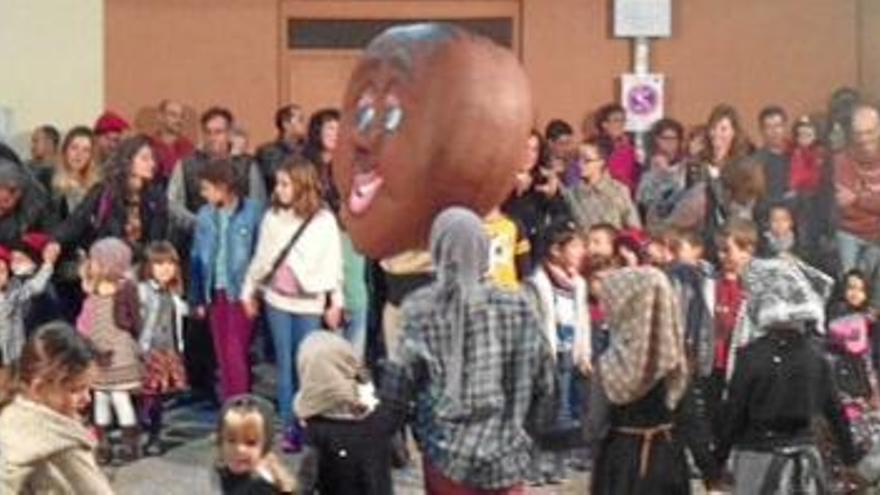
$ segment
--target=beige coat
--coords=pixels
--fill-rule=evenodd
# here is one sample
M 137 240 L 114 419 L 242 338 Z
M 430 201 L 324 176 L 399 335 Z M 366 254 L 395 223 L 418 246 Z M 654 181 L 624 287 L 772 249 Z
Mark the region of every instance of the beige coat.
M 32 401 L 18 397 L 0 413 L 0 462 L 2 466 L 0 473 L 0 493 L 6 494 L 75 495 L 83 494 L 96 495 L 113 494 L 112 489 L 107 479 L 97 466 L 93 453 L 95 445 L 88 432 L 79 422 Z

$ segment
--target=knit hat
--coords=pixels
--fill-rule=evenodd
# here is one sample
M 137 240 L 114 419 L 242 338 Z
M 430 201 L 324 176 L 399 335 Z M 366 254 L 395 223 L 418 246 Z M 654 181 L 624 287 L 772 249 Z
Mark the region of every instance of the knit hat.
M 42 258 L 42 253 L 45 248 L 52 240 L 47 234 L 40 232 L 31 232 L 23 235 L 21 238 L 9 243 L 8 247 L 12 251 L 17 251 L 25 254 L 32 260 L 38 263 Z
M 112 132 L 123 132 L 129 129 L 130 125 L 126 120 L 116 113 L 108 110 L 99 116 L 94 125 L 94 132 L 96 135 L 100 135 Z
M 0 158 L 0 185 L 9 186 L 20 187 L 24 184 L 25 178 L 21 166 L 9 160 Z
M 363 376 L 364 369 L 351 344 L 339 335 L 326 331 L 314 331 L 302 343 L 298 353 L 297 368 L 300 379 L 300 389 L 294 401 L 294 407 L 297 417 L 305 419 L 330 413 L 355 413 L 359 403 L 358 388 Z
M 104 238 L 94 243 L 89 250 L 89 258 L 99 264 L 108 276 L 113 276 L 123 278 L 130 269 L 132 261 L 132 251 L 126 243 L 117 238 Z
M 643 231 L 639 229 L 632 228 L 620 231 L 614 241 L 615 250 L 618 250 L 623 247 L 628 249 L 637 255 L 641 260 L 644 255 L 648 244 L 650 240 L 649 236 Z

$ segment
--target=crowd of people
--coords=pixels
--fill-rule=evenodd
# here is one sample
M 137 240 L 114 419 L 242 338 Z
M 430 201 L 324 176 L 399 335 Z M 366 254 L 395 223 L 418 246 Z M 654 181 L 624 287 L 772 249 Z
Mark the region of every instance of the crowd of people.
M 428 493 L 521 493 L 525 484 L 553 485 L 590 470 L 594 494 L 690 493 L 692 477 L 735 493 L 777 493 L 785 487 L 815 494 L 832 485 L 848 489 L 871 474 L 851 469 L 877 439 L 880 281 L 880 110 L 846 87 L 833 93 L 825 115 L 790 118 L 784 108 L 769 104 L 757 116 L 759 147 L 748 138 L 736 108 L 722 104 L 712 109 L 706 123 L 689 129 L 671 117 L 655 123 L 641 151 L 625 128 L 625 108 L 609 103 L 590 115 L 580 130 L 557 118 L 523 142 L 528 158 L 517 169 L 515 187 L 505 202 L 482 217 L 464 208 L 448 208 L 435 218 L 427 248 L 372 261 L 359 253 L 339 218 L 340 202 L 331 174 L 342 114 L 330 108 L 307 115 L 298 105 L 285 105 L 274 115 L 278 138 L 251 151 L 246 133 L 228 109 L 214 106 L 201 113 L 199 146 L 183 135 L 184 105 L 171 99 L 158 103 L 158 130 L 137 133 L 121 115 L 107 111 L 91 126 L 76 126 L 63 133 L 50 124 L 34 129 L 28 161 L 0 147 L 0 456 L 4 464 L 1 486 L 12 493 L 112 493 L 98 466 L 163 454 L 163 414 L 182 395 L 218 404 L 217 481 L 224 493 L 391 493 L 391 467 L 408 463 L 405 427 L 409 423 L 421 453 Z M 275 405 L 253 394 L 253 369 L 262 360 L 275 362 Z M 299 472 L 292 477 L 274 452 L 276 446 L 286 453 L 306 453 Z

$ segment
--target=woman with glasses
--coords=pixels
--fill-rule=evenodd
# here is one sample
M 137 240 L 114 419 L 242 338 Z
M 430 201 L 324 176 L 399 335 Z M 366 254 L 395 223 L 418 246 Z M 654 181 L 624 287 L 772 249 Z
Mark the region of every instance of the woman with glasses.
M 682 125 L 676 120 L 669 118 L 664 118 L 655 123 L 649 135 L 648 146 L 649 166 L 640 180 L 636 195 L 636 202 L 645 214 L 646 223 L 649 227 L 659 222 L 659 219 L 669 213 L 685 188 L 686 169 L 682 144 L 684 131 Z
M 635 194 L 639 180 L 640 170 L 635 147 L 630 136 L 625 130 L 626 115 L 625 110 L 621 105 L 613 103 L 602 106 L 596 113 L 595 121 L 596 139 L 607 155 L 608 169 L 611 177 L 624 184 L 628 189 L 631 195 Z

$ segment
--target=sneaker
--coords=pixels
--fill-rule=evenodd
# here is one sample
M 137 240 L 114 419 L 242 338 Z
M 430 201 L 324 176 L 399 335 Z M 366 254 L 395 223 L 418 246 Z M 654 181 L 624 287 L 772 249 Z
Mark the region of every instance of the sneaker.
M 162 443 L 159 435 L 154 435 L 150 434 L 148 438 L 147 442 L 144 447 L 142 452 L 147 456 L 160 456 L 163 452 Z
M 283 433 L 280 444 L 282 451 L 287 454 L 294 454 L 299 453 L 302 449 L 301 435 L 298 429 L 294 427 L 287 427 Z

